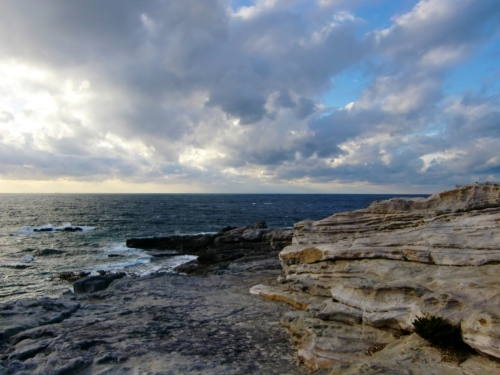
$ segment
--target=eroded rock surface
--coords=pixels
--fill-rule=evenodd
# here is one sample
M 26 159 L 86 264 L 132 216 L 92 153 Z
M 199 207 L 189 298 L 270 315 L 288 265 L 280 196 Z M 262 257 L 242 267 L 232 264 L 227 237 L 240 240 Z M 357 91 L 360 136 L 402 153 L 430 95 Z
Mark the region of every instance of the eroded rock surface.
M 471 359 L 461 364 L 442 363 L 433 350 L 416 339 L 404 341 L 413 330 L 412 321 L 417 317 L 435 315 L 443 318 L 461 329 L 463 340 L 479 353 L 500 358 L 500 217 L 500 185 L 492 183 L 463 186 L 425 198 L 392 199 L 373 203 L 367 209 L 337 214 L 317 222 L 305 221 L 295 224 L 292 244 L 281 251 L 280 257 L 285 274 L 280 287 L 257 286 L 250 291 L 270 299 L 284 301 L 303 311 L 286 314 L 282 322 L 290 331 L 298 350 L 299 359 L 314 370 L 329 369 L 335 374 L 465 373 L 469 374 L 500 373 L 499 363 L 483 358 L 477 372 L 471 364 L 477 359 Z M 405 356 L 400 362 L 382 363 L 386 359 L 404 352 L 405 345 L 416 345 L 416 358 Z M 365 358 L 365 352 L 374 347 L 386 347 L 370 359 Z M 414 370 L 399 371 L 412 361 Z M 442 370 L 430 370 L 431 364 Z
M 234 263 L 226 274 L 201 277 L 169 274 L 147 277 L 125 277 L 115 280 L 103 291 L 83 294 L 67 295 L 58 299 L 22 300 L 0 305 L 0 371 L 1 375 L 62 374 L 70 375 L 121 374 L 254 374 L 299 375 L 305 373 L 305 369 L 297 365 L 288 334 L 278 322 L 287 309 L 286 306 L 272 303 L 248 294 L 248 288 L 255 283 L 272 283 L 281 271 L 275 267 L 277 261 L 255 260 L 242 263 Z

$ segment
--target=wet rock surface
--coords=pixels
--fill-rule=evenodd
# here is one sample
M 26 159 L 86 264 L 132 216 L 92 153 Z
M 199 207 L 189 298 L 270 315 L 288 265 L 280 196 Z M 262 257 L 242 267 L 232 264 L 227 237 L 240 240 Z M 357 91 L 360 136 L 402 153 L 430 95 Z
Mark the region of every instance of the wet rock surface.
M 174 274 L 166 274 L 147 277 L 125 277 L 115 280 L 103 291 L 81 294 L 68 294 L 58 299 L 22 300 L 0 305 L 0 374 L 6 374 L 189 374 L 304 374 L 305 370 L 297 365 L 288 334 L 278 322 L 287 309 L 285 305 L 275 304 L 248 293 L 250 286 L 259 283 L 272 284 L 280 272 L 278 261 L 270 259 L 255 259 L 251 261 L 231 264 L 222 274 L 199 277 Z

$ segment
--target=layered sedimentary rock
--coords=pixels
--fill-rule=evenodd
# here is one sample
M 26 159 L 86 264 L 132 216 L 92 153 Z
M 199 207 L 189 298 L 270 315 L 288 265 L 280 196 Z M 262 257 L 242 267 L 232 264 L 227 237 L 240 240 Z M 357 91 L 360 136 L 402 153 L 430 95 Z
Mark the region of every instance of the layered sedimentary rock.
M 338 214 L 316 222 L 306 221 L 295 224 L 292 244 L 280 252 L 280 259 L 285 273 L 280 287 L 255 286 L 251 292 L 271 299 L 284 301 L 301 310 L 285 315 L 282 322 L 291 332 L 298 349 L 299 359 L 312 369 L 331 368 L 332 373 L 402 373 L 388 367 L 382 372 L 375 371 L 376 366 L 383 368 L 381 360 L 391 353 L 400 352 L 408 340 L 418 342 L 420 355 L 412 359 L 415 369 L 435 361 L 430 347 L 407 337 L 414 329 L 412 322 L 419 316 L 439 316 L 461 329 L 463 341 L 478 352 L 500 359 L 500 184 L 485 183 L 463 186 L 425 198 L 394 199 L 375 202 L 366 209 Z M 500 373 L 499 363 L 486 360 L 481 365 L 482 371 L 471 370 L 470 360 L 461 364 L 446 364 L 452 373 L 485 373 L 484 366 L 492 373 Z M 373 348 L 385 348 L 370 356 Z

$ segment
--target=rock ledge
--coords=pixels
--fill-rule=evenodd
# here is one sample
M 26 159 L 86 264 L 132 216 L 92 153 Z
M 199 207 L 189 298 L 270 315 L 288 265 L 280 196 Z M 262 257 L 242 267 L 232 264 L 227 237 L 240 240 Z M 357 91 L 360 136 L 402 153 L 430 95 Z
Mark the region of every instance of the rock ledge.
M 362 374 L 415 373 L 438 374 L 500 374 L 500 362 L 474 356 L 462 364 L 442 362 L 436 349 L 414 334 L 412 322 L 420 316 L 440 316 L 461 329 L 463 340 L 478 353 L 500 358 L 500 229 L 500 184 L 484 183 L 463 186 L 424 198 L 394 199 L 374 202 L 366 209 L 337 214 L 319 221 L 303 221 L 295 224 L 292 244 L 280 252 L 280 259 L 285 275 L 280 286 L 268 287 L 260 285 L 252 288 L 251 292 L 273 300 L 283 301 L 300 310 L 286 314 L 281 323 L 291 332 L 300 360 L 312 370 L 331 369 L 324 374 Z M 368 357 L 371 347 L 386 348 Z M 408 345 L 414 346 L 414 351 L 408 352 Z

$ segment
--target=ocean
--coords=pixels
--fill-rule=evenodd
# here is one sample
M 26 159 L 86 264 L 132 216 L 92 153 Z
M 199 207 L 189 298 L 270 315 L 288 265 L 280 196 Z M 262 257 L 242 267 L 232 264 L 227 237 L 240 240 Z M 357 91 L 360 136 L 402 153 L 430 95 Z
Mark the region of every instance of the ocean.
M 85 271 L 95 273 L 99 270 L 121 270 L 141 276 L 157 272 L 172 272 L 173 267 L 195 258 L 187 255 L 156 260 L 140 249 L 130 249 L 125 246 L 126 239 L 133 237 L 146 237 L 214 233 L 226 226 L 239 226 L 250 225 L 258 221 L 265 221 L 270 228 L 292 228 L 294 223 L 305 219 L 318 220 L 336 213 L 364 208 L 374 201 L 388 199 L 399 195 L 353 195 L 223 194 L 0 194 L 0 302 L 29 297 L 56 296 L 70 289 L 71 285 L 56 278 L 58 274 L 68 271 Z

